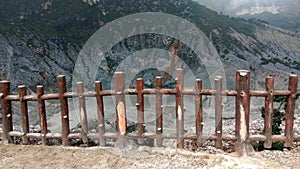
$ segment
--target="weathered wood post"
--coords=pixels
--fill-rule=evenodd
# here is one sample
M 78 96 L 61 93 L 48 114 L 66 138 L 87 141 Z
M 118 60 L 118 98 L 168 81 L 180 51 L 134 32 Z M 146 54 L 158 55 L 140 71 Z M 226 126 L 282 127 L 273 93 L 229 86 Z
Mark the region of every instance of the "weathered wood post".
M 195 102 L 196 122 L 195 120 L 196 128 L 197 142 L 198 144 L 202 144 L 202 139 L 203 123 L 203 115 L 202 98 L 202 93 L 201 95 L 202 87 L 202 80 L 200 79 L 196 79 L 195 86 L 195 90 L 197 93 L 197 95 L 195 97 Z
M 176 98 L 176 117 L 177 135 L 177 147 L 181 149 L 184 148 L 184 111 L 183 96 L 182 91 L 184 87 L 183 85 L 184 83 L 183 78 L 183 70 L 181 69 L 177 69 L 176 72 L 176 91 L 177 89 Z
M 217 138 L 215 144 L 216 148 L 222 149 L 222 94 L 221 96 L 222 88 L 222 77 L 218 76 L 216 77 L 215 78 L 215 88 L 216 92 L 215 97 L 215 134 Z
M 45 102 L 42 98 L 42 96 L 44 93 L 44 87 L 40 85 L 38 86 L 37 87 L 37 94 L 38 108 L 40 120 L 40 124 L 42 129 L 42 141 L 43 145 L 47 145 L 48 143 L 48 139 L 46 137 L 47 131 L 48 133 L 47 122 L 46 111 L 45 106 Z
M 162 106 L 162 95 L 161 93 L 157 93 L 156 96 L 156 131 L 157 137 L 156 142 L 157 140 L 157 146 L 162 146 L 163 140 L 161 136 L 163 132 L 163 123 Z M 162 88 L 162 77 L 156 77 L 156 89 L 159 90 Z
M 85 97 L 83 95 L 84 91 L 84 87 L 83 82 L 77 82 L 77 91 L 79 95 L 79 99 L 78 97 L 79 103 L 80 120 L 81 124 L 81 130 L 82 138 L 84 143 L 88 143 L 89 141 L 87 136 L 88 132 L 88 124 L 87 120 L 86 105 Z
M 63 146 L 69 146 L 70 144 L 70 142 L 68 138 L 68 134 L 70 133 L 69 120 L 69 116 L 68 101 L 66 97 L 64 97 L 64 94 L 67 92 L 65 75 L 60 75 L 57 77 L 58 81 L 58 91 L 59 97 L 58 95 L 60 102 L 61 114 L 62 132 L 62 142 Z
M 12 137 L 9 136 L 9 132 L 13 130 L 12 114 L 11 101 L 7 100 L 7 97 L 10 93 L 10 82 L 8 81 L 1 81 L 0 84 L 0 93 L 2 93 L 1 99 L 2 117 L 2 123 L 3 125 L 2 130 L 3 128 L 2 141 L 4 143 L 11 143 L 13 142 Z
M 145 128 L 144 119 L 144 99 L 143 90 L 144 82 L 142 78 L 138 78 L 136 81 L 137 95 L 137 102 L 136 104 L 137 108 L 137 112 L 138 128 L 138 132 L 139 136 L 138 141 L 139 144 L 144 144 L 144 138 L 142 137 L 144 133 L 144 126 Z
M 265 97 L 265 110 L 264 127 L 265 135 L 267 139 L 266 140 L 264 143 L 264 147 L 267 148 L 271 148 L 272 146 L 272 129 L 273 119 L 274 107 L 273 103 L 274 95 L 273 97 L 274 87 L 274 78 L 272 77 L 267 77 L 266 80 L 266 90 L 268 93 L 267 97 Z
M 296 94 L 297 90 L 298 76 L 293 74 L 289 76 L 289 84 L 288 89 L 291 93 L 288 97 L 286 109 L 286 121 L 285 132 L 286 140 L 284 146 L 290 148 L 294 147 L 293 146 L 293 133 L 294 117 L 295 107 L 295 103 L 297 96 Z
M 241 156 L 247 155 L 248 153 L 248 149 L 250 145 L 249 136 L 249 125 L 250 105 L 250 72 L 247 70 L 238 70 L 236 74 L 236 89 L 237 93 L 236 100 L 236 117 L 235 115 L 236 120 L 235 124 L 236 132 L 236 136 L 237 140 L 236 145 L 236 150 L 239 154 Z
M 26 136 L 27 133 L 29 133 L 29 126 L 28 111 L 28 107 L 27 102 L 28 101 L 24 100 L 24 95 L 25 97 L 27 93 L 26 90 L 26 86 L 24 85 L 20 85 L 22 86 L 18 86 L 19 94 L 19 99 L 21 107 L 22 124 L 22 129 L 24 134 L 22 138 L 23 142 L 24 145 L 29 144 L 29 140 Z
M 100 81 L 96 81 L 95 84 L 96 96 L 96 100 L 98 109 L 97 113 L 98 119 L 98 126 L 99 138 L 99 142 L 100 146 L 105 146 L 106 144 L 106 139 L 104 138 L 105 130 L 105 124 L 104 117 L 105 117 L 104 113 L 103 96 L 101 95 L 102 87 L 102 83 Z
M 118 134 L 118 142 L 120 146 L 125 146 L 126 142 L 127 142 L 126 139 L 127 125 L 125 100 L 124 87 L 124 73 L 122 72 L 116 72 L 114 75 L 114 86 L 116 94 L 115 96 L 116 112 L 116 130 Z

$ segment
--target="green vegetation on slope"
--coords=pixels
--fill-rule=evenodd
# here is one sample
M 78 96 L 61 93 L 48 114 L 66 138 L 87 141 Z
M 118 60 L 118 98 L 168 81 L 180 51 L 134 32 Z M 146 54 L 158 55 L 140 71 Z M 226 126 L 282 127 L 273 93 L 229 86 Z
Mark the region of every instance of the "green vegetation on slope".
M 29 0 L 25 1 L 19 0 L 14 1 L 0 1 L 1 16 L 0 21 L 1 25 L 0 28 L 1 34 L 11 35 L 14 34 L 22 34 L 22 31 L 30 31 L 42 36 L 46 39 L 56 37 L 61 37 L 72 43 L 83 44 L 96 30 L 100 28 L 99 22 L 106 23 L 126 15 L 141 12 L 156 12 L 160 11 L 182 17 L 187 19 L 194 23 L 208 36 L 213 29 L 218 29 L 225 42 L 231 39 L 228 34 L 231 28 L 248 36 L 254 37 L 254 26 L 241 19 L 234 19 L 224 15 L 220 15 L 217 13 L 202 6 L 197 3 L 190 0 L 181 0 L 177 1 L 167 0 L 150 1 L 140 0 L 139 1 L 133 0 L 118 0 L 112 1 L 108 0 L 104 0 L 96 5 L 92 6 L 84 3 L 80 0 L 66 0 L 62 1 L 56 0 L 50 1 L 50 5 L 46 4 L 47 0 Z

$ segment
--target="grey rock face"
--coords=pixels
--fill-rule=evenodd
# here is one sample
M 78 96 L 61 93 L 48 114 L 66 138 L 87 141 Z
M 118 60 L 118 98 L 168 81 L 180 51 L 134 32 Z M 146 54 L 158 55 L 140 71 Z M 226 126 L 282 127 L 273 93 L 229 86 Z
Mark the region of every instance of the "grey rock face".
M 22 84 L 27 86 L 30 90 L 35 90 L 36 85 L 44 85 L 49 93 L 54 90 L 56 85 L 56 76 L 62 74 L 67 75 L 69 79 L 74 65 L 74 61 L 76 58 L 77 50 L 71 45 L 63 47 L 61 42 L 56 42 L 55 39 L 51 39 L 47 40 L 39 38 L 38 35 L 30 34 L 31 38 L 23 39 L 19 37 L 15 36 L 3 37 L 5 36 L 0 35 L 0 65 L 1 71 L 0 78 L 3 80 L 9 80 L 11 83 L 11 87 L 12 91 L 16 90 L 17 86 Z

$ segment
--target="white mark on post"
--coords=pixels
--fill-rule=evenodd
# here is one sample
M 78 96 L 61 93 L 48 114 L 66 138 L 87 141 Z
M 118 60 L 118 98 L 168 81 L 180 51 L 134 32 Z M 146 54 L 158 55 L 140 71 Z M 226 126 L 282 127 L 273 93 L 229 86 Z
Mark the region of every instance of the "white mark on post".
M 178 120 L 181 121 L 182 119 L 182 113 L 181 106 L 178 106 L 177 113 L 178 111 Z
M 86 117 L 85 116 L 85 112 L 82 106 L 80 110 L 81 120 L 83 121 Z
M 268 125 L 268 128 L 272 128 L 272 115 L 273 105 L 270 101 L 269 106 L 269 110 L 268 108 L 269 116 L 269 121 L 267 125 Z
M 245 111 L 243 105 L 240 105 L 240 134 L 242 141 L 245 141 L 246 139 L 246 133 L 247 135 L 246 131 L 247 133 L 246 126 Z
M 119 102 L 117 106 L 117 110 L 119 122 L 118 121 L 119 125 L 118 123 L 120 133 L 121 135 L 125 135 L 126 133 L 126 126 L 125 111 L 125 106 L 123 102 Z
M 246 70 L 241 70 L 240 73 L 241 76 L 243 77 L 247 75 L 248 71 Z

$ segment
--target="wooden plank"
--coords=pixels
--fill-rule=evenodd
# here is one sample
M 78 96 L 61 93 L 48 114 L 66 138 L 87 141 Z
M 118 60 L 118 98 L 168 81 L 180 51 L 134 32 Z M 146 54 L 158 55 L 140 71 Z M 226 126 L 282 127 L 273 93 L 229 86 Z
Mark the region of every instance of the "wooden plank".
M 218 76 L 216 77 L 215 78 L 215 88 L 216 92 L 215 99 L 215 134 L 217 138 L 215 142 L 215 147 L 221 149 L 222 147 L 222 97 L 221 93 L 222 89 L 222 77 Z
M 77 90 L 79 97 L 78 99 L 79 103 L 80 120 L 81 126 L 81 130 L 82 138 L 84 143 L 88 143 L 89 141 L 87 137 L 88 131 L 88 124 L 87 120 L 86 105 L 85 96 L 83 96 L 84 91 L 84 87 L 83 82 L 77 82 Z
M 177 69 L 176 72 L 176 88 L 177 92 L 176 97 L 176 117 L 177 135 L 177 147 L 181 149 L 185 148 L 184 147 L 184 111 L 183 96 L 182 92 L 183 88 L 183 82 L 184 84 L 183 77 L 183 70 L 181 69 Z
M 28 108 L 27 101 L 23 100 L 24 96 L 26 96 L 27 92 L 26 94 L 26 86 L 24 85 L 20 85 L 22 86 L 18 86 L 19 94 L 19 99 L 21 107 L 22 124 L 22 128 L 24 135 L 22 138 L 23 144 L 25 145 L 29 144 L 29 140 L 26 136 L 27 133 L 29 133 L 29 123 L 28 112 Z
M 265 97 L 265 110 L 264 127 L 265 135 L 267 139 L 266 140 L 264 143 L 264 147 L 267 148 L 271 148 L 272 146 L 272 129 L 273 119 L 274 107 L 273 103 L 274 95 L 273 96 L 274 88 L 274 78 L 272 77 L 267 77 L 266 80 L 266 90 L 268 93 L 267 97 Z
M 201 79 L 197 79 L 195 83 L 195 90 L 198 94 L 195 97 L 195 107 L 196 117 L 195 119 L 196 127 L 197 143 L 201 145 L 203 142 L 201 136 L 202 138 L 203 130 L 203 114 L 202 97 L 201 91 L 202 89 L 202 81 Z
M 297 96 L 296 94 L 297 90 L 298 76 L 296 75 L 290 75 L 289 78 L 289 84 L 288 89 L 291 93 L 292 94 L 288 96 L 286 111 L 286 121 L 285 132 L 286 140 L 284 146 L 289 148 L 293 147 L 293 135 L 294 117 L 295 107 L 295 103 Z
M 156 95 L 156 131 L 157 137 L 156 142 L 157 140 L 157 146 L 162 146 L 163 142 L 163 140 L 161 136 L 163 132 L 163 123 L 162 106 L 162 94 L 158 93 Z M 156 77 L 156 89 L 159 90 L 162 88 L 162 77 Z
M 3 132 L 2 137 L 2 142 L 5 143 L 12 143 L 13 141 L 12 137 L 9 134 L 13 129 L 12 113 L 11 102 L 6 98 L 9 96 L 10 92 L 10 82 L 8 81 L 1 81 L 0 84 L 0 91 L 2 94 L 1 100 L 2 116 L 2 128 Z
M 42 86 L 37 86 L 37 94 L 38 108 L 40 120 L 40 124 L 42 128 L 42 132 L 41 130 L 42 136 L 43 134 L 42 141 L 43 145 L 48 145 L 48 142 L 49 144 L 47 137 L 46 139 L 46 135 L 48 131 L 47 125 L 47 121 L 45 105 L 45 101 L 43 99 L 42 101 L 42 96 L 44 93 L 44 87 Z
M 138 78 L 136 81 L 137 95 L 137 102 L 136 104 L 137 108 L 137 112 L 138 130 L 138 134 L 140 137 L 138 139 L 138 143 L 140 144 L 144 144 L 144 140 L 143 135 L 145 126 L 144 121 L 144 99 L 143 90 L 144 82 L 142 78 Z
M 98 119 L 98 124 L 99 140 L 100 146 L 105 146 L 106 144 L 106 139 L 104 138 L 105 130 L 105 122 L 104 120 L 105 116 L 104 111 L 103 96 L 101 95 L 102 89 L 102 83 L 100 81 L 96 81 L 95 84 L 96 96 L 96 100 L 98 109 L 97 113 Z
M 61 115 L 62 131 L 62 142 L 63 146 L 69 146 L 70 144 L 70 142 L 68 138 L 68 134 L 70 133 L 69 120 L 69 114 L 68 103 L 67 98 L 64 97 L 64 93 L 68 92 L 67 91 L 66 84 L 66 80 L 64 75 L 59 75 L 57 79 L 58 79 L 58 95 L 60 102 Z
M 236 120 L 235 124 L 236 132 L 237 143 L 236 144 L 236 150 L 239 154 L 241 156 L 247 155 L 247 146 L 250 146 L 249 133 L 249 125 L 250 105 L 250 72 L 246 70 L 238 70 L 236 74 L 236 90 L 238 94 L 236 98 L 236 117 L 235 115 Z
M 118 142 L 120 146 L 125 146 L 126 142 L 126 138 L 125 136 L 127 132 L 127 126 L 126 111 L 126 107 L 124 91 L 124 73 L 122 72 L 116 72 L 114 75 L 114 86 L 116 93 L 115 97 L 116 111 L 116 130 L 118 134 Z

